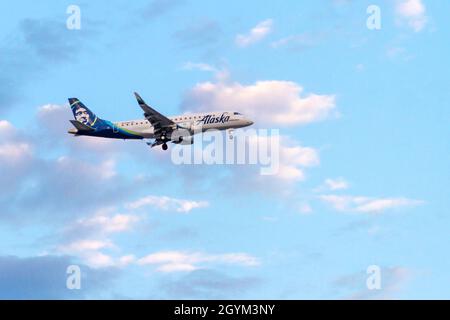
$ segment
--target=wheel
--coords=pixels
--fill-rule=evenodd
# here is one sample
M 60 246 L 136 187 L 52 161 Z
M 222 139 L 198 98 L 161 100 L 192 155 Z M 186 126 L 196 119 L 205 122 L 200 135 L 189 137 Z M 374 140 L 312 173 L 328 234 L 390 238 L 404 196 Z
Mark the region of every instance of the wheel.
M 162 148 L 165 152 L 168 148 L 168 147 L 166 143 L 165 143 L 163 145 L 162 143 Z

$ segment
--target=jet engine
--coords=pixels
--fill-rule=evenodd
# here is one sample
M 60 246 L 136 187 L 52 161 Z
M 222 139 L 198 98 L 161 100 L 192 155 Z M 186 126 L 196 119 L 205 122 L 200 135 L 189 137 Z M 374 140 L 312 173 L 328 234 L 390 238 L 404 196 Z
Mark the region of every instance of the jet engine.
M 189 131 L 190 130 L 182 129 L 178 129 L 174 131 L 173 131 L 171 135 L 171 139 L 173 143 L 178 144 L 186 145 L 190 145 L 194 143 L 194 138 Z
M 188 145 L 192 145 L 194 142 L 194 137 L 192 136 L 181 136 L 176 140 L 172 140 L 173 143 L 177 144 Z

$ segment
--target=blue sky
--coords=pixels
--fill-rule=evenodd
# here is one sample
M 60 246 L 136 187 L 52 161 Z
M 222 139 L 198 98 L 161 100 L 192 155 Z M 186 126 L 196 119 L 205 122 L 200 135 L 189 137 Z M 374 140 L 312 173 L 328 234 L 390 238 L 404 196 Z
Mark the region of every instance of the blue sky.
M 0 3 L 0 42 L 0 298 L 115 299 L 242 298 L 265 299 L 449 299 L 450 261 L 445 253 L 449 243 L 449 104 L 449 1 L 405 0 L 367 1 L 336 0 L 272 2 L 246 1 L 211 2 L 186 0 L 155 0 L 151 1 L 58 1 L 21 1 Z M 226 109 L 242 111 L 255 121 L 255 128 L 280 129 L 280 174 L 262 177 L 255 166 L 173 165 L 169 153 L 149 149 L 142 141 L 116 141 L 71 137 L 66 133 L 72 118 L 66 98 L 77 97 L 100 116 L 112 121 L 139 118 L 142 114 L 134 99 L 132 92 L 137 91 L 154 107 L 168 116 L 190 111 Z M 82 267 L 82 290 L 66 289 L 66 267 L 72 263 Z M 382 290 L 366 289 L 367 269 L 371 264 L 381 267 Z M 73 4 L 81 9 L 81 30 L 66 29 L 67 7 Z M 381 30 L 369 30 L 367 7 L 373 3 L 381 9 Z

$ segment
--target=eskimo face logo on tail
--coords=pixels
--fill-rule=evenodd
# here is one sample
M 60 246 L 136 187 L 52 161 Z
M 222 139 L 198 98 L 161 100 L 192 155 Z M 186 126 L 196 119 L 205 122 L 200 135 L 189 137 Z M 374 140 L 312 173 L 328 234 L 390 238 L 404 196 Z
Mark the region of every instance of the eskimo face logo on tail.
M 92 122 L 91 117 L 89 113 L 85 108 L 79 107 L 78 107 L 75 112 L 75 116 L 76 120 L 86 125 L 91 125 Z
M 92 127 L 95 123 L 97 119 L 97 117 L 86 107 L 80 102 L 76 100 L 76 101 L 73 102 L 71 106 L 75 119 L 85 125 Z
M 224 112 L 220 117 L 215 117 L 212 115 L 205 115 L 202 119 L 198 121 L 198 124 L 202 123 L 203 124 L 210 124 L 225 123 L 229 121 L 230 117 L 230 116 L 227 115 L 226 116 Z

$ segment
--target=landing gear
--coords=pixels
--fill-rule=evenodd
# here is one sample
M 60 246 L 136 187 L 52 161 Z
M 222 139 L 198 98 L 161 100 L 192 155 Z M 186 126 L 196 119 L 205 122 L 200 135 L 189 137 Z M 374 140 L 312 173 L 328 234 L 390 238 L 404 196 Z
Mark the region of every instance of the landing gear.
M 230 140 L 233 140 L 234 136 L 234 130 L 232 129 L 228 129 L 230 130 L 227 130 L 229 137 Z
M 164 143 L 162 144 L 162 148 L 165 152 L 168 148 L 168 147 L 166 143 Z

